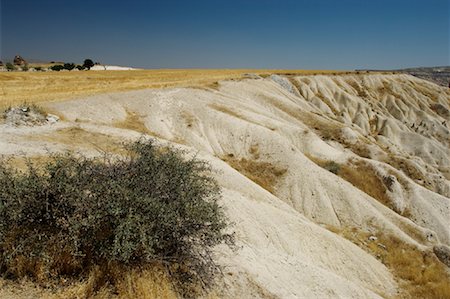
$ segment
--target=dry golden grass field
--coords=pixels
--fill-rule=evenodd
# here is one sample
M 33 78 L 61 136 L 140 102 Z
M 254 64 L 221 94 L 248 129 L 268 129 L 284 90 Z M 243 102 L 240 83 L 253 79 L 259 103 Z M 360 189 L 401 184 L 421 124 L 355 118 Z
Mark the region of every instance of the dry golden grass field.
M 166 70 L 143 70 L 121 71 L 93 71 L 51 72 L 0 72 L 0 108 L 23 103 L 35 103 L 53 101 L 57 101 L 101 93 L 152 88 L 177 87 L 203 87 L 214 86 L 215 82 L 226 79 L 239 79 L 246 73 L 254 73 L 262 75 L 268 75 L 273 73 L 288 74 L 322 74 L 343 73 L 343 71 L 288 70 L 218 70 L 208 69 Z

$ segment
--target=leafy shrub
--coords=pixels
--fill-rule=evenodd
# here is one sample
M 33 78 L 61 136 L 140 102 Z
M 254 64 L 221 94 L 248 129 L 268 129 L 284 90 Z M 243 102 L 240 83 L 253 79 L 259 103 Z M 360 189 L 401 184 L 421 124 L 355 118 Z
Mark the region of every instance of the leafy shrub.
M 337 163 L 333 161 L 329 161 L 322 167 L 325 169 L 337 175 L 339 173 L 340 169 L 340 165 Z
M 90 70 L 90 68 L 94 66 L 95 65 L 93 61 L 90 59 L 85 59 L 83 65 L 84 68 Z
M 8 276 L 15 277 L 28 276 L 42 281 L 59 275 L 82 276 L 95 266 L 110 270 L 111 265 L 135 268 L 154 263 L 166 264 L 179 286 L 197 284 L 208 287 L 218 269 L 211 256 L 212 247 L 223 242 L 233 244 L 233 236 L 224 232 L 228 221 L 217 202 L 220 197 L 220 190 L 215 180 L 209 176 L 210 168 L 208 163 L 194 159 L 183 159 L 183 152 L 170 148 L 162 148 L 149 141 L 142 140 L 127 146 L 128 154 L 121 158 L 104 157 L 91 159 L 71 154 L 55 155 L 40 170 L 29 162 L 27 172 L 19 172 L 9 167 L 6 161 L 0 162 L 0 239 L 0 270 Z
M 73 63 L 65 63 L 63 67 L 65 67 L 63 68 L 70 71 L 73 70 L 75 68 L 75 64 Z
M 76 68 L 81 71 L 82 70 L 86 69 L 85 68 L 85 67 L 81 65 L 77 65 Z
M 22 71 L 28 71 L 29 69 L 29 68 L 28 64 L 26 64 L 21 67 Z
M 51 70 L 56 71 L 60 71 L 64 69 L 64 66 L 62 65 L 54 65 L 50 67 Z
M 12 71 L 16 70 L 16 67 L 11 63 L 6 63 L 6 68 L 8 71 Z
M 43 71 L 42 67 L 38 66 L 34 67 L 35 71 Z

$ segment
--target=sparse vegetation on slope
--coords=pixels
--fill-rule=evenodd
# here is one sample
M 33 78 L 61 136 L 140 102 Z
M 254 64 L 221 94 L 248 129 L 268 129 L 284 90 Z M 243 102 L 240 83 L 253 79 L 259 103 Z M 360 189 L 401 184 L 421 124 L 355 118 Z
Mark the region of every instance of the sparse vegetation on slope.
M 273 194 L 277 183 L 279 178 L 286 173 L 287 169 L 270 163 L 266 162 L 243 158 L 239 159 L 235 158 L 232 154 L 223 159 L 232 167 L 247 177 L 251 180 L 265 189 Z
M 288 84 L 274 84 L 274 78 L 220 82 L 219 92 L 209 89 L 175 89 L 122 93 L 63 103 L 47 104 L 43 106 L 66 119 L 56 126 L 14 127 L 5 126 L 0 132 L 0 152 L 15 158 L 22 152 L 29 157 L 39 157 L 53 150 L 72 149 L 92 155 L 97 147 L 118 156 L 125 155 L 114 147 L 116 143 L 143 133 L 152 135 L 165 142 L 181 142 L 192 151 L 199 151 L 220 170 L 217 177 L 224 190 L 222 203 L 227 206 L 236 228 L 241 250 L 234 252 L 219 246 L 220 264 L 227 267 L 222 285 L 211 292 L 232 298 L 250 298 L 276 296 L 292 296 L 300 298 L 354 297 L 361 298 L 397 298 L 448 298 L 448 284 L 443 263 L 449 264 L 449 184 L 445 179 L 448 173 L 448 122 L 439 115 L 449 109 L 447 90 L 408 76 L 352 75 L 347 76 L 302 76 L 291 78 L 299 92 L 291 92 Z M 159 286 L 168 294 L 173 290 L 172 279 L 177 272 L 166 263 L 148 263 L 149 268 L 115 263 L 86 270 L 83 279 L 75 280 L 60 276 L 51 289 L 59 298 L 94 297 L 146 297 L 139 289 L 147 291 Z M 28 281 L 7 280 L 6 287 L 0 287 L 0 297 L 6 297 L 8 289 L 30 286 L 28 297 L 47 297 L 29 295 L 35 288 L 46 289 Z M 352 235 L 345 237 L 354 241 L 359 247 L 322 229 L 324 225 L 336 226 Z M 438 115 L 431 107 L 437 104 L 413 85 L 426 85 L 441 105 Z M 320 158 L 324 171 L 306 159 L 304 155 Z M 73 73 L 98 80 L 97 71 Z M 368 93 L 363 99 L 351 85 L 352 81 Z M 155 275 L 168 280 L 152 282 Z M 168 77 L 176 85 L 185 81 Z M 67 72 L 53 73 L 66 79 Z M 387 81 L 393 90 L 382 89 Z M 428 191 L 417 184 L 426 185 L 431 184 Z M 229 164 L 217 161 L 219 156 Z M 90 88 L 88 80 L 82 87 Z M 5 73 L 15 78 L 17 73 Z
M 53 156 L 41 170 L 29 162 L 27 172 L 20 172 L 8 166 L 6 161 L 0 162 L 0 270 L 7 277 L 14 278 L 29 277 L 43 283 L 62 276 L 73 278 L 85 277 L 89 271 L 96 269 L 101 272 L 96 284 L 96 290 L 106 287 L 115 288 L 119 287 L 117 278 L 122 275 L 113 275 L 114 271 L 122 273 L 137 271 L 150 265 L 162 265 L 180 290 L 188 294 L 194 290 L 209 288 L 218 269 L 212 258 L 212 247 L 223 242 L 233 243 L 233 237 L 226 233 L 227 221 L 218 203 L 220 190 L 215 180 L 208 175 L 210 168 L 207 163 L 193 159 L 184 159 L 182 153 L 174 149 L 158 147 L 152 141 L 138 141 L 128 147 L 129 153 L 125 158 L 107 157 L 92 159 L 69 154 Z
M 380 232 L 374 235 L 354 228 L 341 229 L 331 228 L 329 229 L 343 236 L 374 256 L 389 268 L 400 284 L 402 292 L 398 298 L 426 298 L 441 299 L 450 298 L 450 275 L 443 264 L 436 258 L 432 251 L 421 251 L 415 247 L 402 241 L 395 236 Z

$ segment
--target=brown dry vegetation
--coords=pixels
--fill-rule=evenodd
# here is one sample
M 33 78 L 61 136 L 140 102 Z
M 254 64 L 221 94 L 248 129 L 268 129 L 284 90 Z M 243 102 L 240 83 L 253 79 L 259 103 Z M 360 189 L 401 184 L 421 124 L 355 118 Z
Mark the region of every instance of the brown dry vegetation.
M 428 180 L 427 174 L 422 171 L 410 160 L 400 156 L 391 155 L 385 162 L 397 169 L 402 171 L 406 175 L 417 183 L 426 188 L 434 192 L 438 192 L 438 187 L 433 180 Z
M 8 157 L 6 161 L 7 161 L 8 165 L 9 165 L 22 172 L 27 170 L 27 163 L 32 163 L 32 164 L 37 166 L 38 167 L 42 167 L 50 160 L 50 156 L 33 156 L 17 155 L 13 157 Z
M 127 111 L 127 116 L 125 120 L 124 121 L 115 123 L 115 126 L 121 128 L 127 129 L 142 133 L 151 133 L 147 128 L 142 120 L 137 113 L 129 111 Z
M 314 113 L 306 112 L 301 110 L 295 111 L 278 103 L 272 103 L 279 109 L 293 117 L 299 119 L 317 134 L 325 140 L 335 141 L 340 143 L 346 148 L 348 148 L 357 155 L 364 158 L 370 158 L 371 154 L 370 150 L 368 146 L 369 141 L 365 138 L 361 138 L 356 141 L 351 143 L 346 140 L 342 135 L 342 130 L 345 126 L 341 123 L 335 120 L 323 117 L 324 116 Z
M 342 165 L 338 174 L 338 175 L 359 189 L 377 200 L 387 206 L 391 209 L 394 209 L 389 198 L 386 193 L 387 192 L 387 188 L 382 179 L 376 174 L 376 170 L 370 165 L 361 161 L 356 162 Z
M 375 170 L 368 164 L 361 161 L 349 161 L 349 164 L 339 164 L 339 168 L 336 174 L 350 183 L 359 189 L 392 209 L 390 201 L 386 193 L 387 188 L 380 177 L 376 175 Z M 328 170 L 330 164 L 335 162 L 316 158 L 317 157 L 308 156 L 308 158 L 318 165 Z
M 115 298 L 120 299 L 133 299 L 138 298 L 147 299 L 162 298 L 160 299 L 180 298 L 171 282 L 170 276 L 165 268 L 160 266 L 154 266 L 154 267 L 136 270 L 125 270 L 113 267 L 106 273 L 98 268 L 92 270 L 87 278 L 81 281 L 72 281 L 62 278 L 58 285 L 36 285 L 30 282 L 23 281 L 19 282 L 3 281 L 0 293 L 0 298 L 37 298 L 60 299 L 75 299 L 82 298 L 105 299 Z
M 230 109 L 229 108 L 222 105 L 214 104 L 210 104 L 212 105 L 208 105 L 212 108 L 223 113 L 227 114 L 240 119 L 243 119 L 243 117 L 238 113 L 237 112 Z
M 74 150 L 81 148 L 79 147 L 93 149 L 101 152 L 116 153 L 120 153 L 121 146 L 121 141 L 111 136 L 95 132 L 91 132 L 79 127 L 71 127 L 57 130 L 47 135 L 41 135 L 38 137 L 31 135 L 27 137 L 29 140 L 33 140 L 53 142 L 61 143 L 73 147 Z
M 376 170 L 374 169 L 368 164 L 361 161 L 356 162 L 352 161 L 347 164 L 338 164 L 333 161 L 325 160 L 308 155 L 307 156 L 309 159 L 321 167 L 329 171 L 334 173 L 350 183 L 365 193 L 374 198 L 391 209 L 395 211 L 395 209 L 386 193 L 387 189 L 386 183 L 376 174 Z M 416 241 L 424 244 L 427 242 L 426 238 L 415 226 L 404 223 L 403 224 L 399 224 L 403 231 Z M 411 218 L 410 210 L 407 208 L 399 214 L 407 218 Z M 391 175 L 395 175 L 392 172 Z
M 286 173 L 287 169 L 273 164 L 272 163 L 259 161 L 242 158 L 240 159 L 235 158 L 233 154 L 230 154 L 222 158 L 229 164 L 229 165 L 268 191 L 274 193 L 276 185 L 282 175 Z
M 389 235 L 382 232 L 374 234 L 362 231 L 356 228 L 339 229 L 334 227 L 329 229 L 334 232 L 341 235 L 375 257 L 388 267 L 398 282 L 401 290 L 398 298 L 426 298 L 441 299 L 450 298 L 450 275 L 447 269 L 437 258 L 432 251 L 421 251 L 415 247 L 405 243 L 393 235 Z M 378 238 L 372 242 L 368 238 L 372 235 Z
M 205 69 L 175 70 L 166 69 L 162 70 L 103 71 L 51 72 L 0 72 L 0 108 L 19 104 L 25 102 L 32 103 L 52 101 L 57 101 L 102 93 L 153 88 L 178 87 L 196 87 L 217 88 L 217 81 L 231 79 L 241 79 L 244 73 L 270 74 L 274 73 L 287 74 L 328 74 L 336 71 L 296 70 L 292 71 L 274 70 L 236 70 L 232 69 L 224 70 Z

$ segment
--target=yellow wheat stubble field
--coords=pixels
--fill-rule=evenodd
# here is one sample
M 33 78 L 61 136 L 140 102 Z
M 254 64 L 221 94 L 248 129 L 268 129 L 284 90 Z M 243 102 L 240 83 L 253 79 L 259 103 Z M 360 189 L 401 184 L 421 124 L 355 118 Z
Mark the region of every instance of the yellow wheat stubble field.
M 0 72 L 0 108 L 4 108 L 25 103 L 37 103 L 66 100 L 95 94 L 152 88 L 181 87 L 213 87 L 217 81 L 224 80 L 241 79 L 245 73 L 255 73 L 263 76 L 275 73 L 280 74 L 321 74 L 344 73 L 335 71 L 295 70 L 238 70 L 232 69 L 218 70 L 208 69 L 142 70 L 120 71 L 88 71 L 54 72 Z

